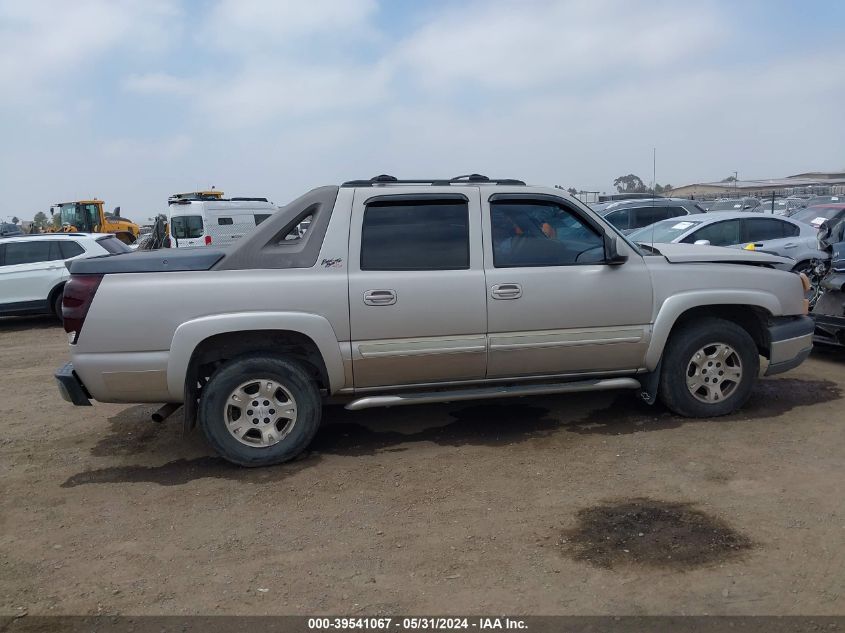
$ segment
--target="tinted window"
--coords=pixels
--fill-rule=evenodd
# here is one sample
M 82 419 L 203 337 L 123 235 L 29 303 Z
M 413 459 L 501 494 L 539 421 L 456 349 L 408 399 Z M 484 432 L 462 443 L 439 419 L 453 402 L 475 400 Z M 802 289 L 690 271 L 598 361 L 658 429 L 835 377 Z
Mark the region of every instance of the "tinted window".
M 670 218 L 667 207 L 640 207 L 632 210 L 634 217 L 634 223 L 632 228 L 639 228 L 647 226 L 664 219 Z
M 115 237 L 104 237 L 97 240 L 98 244 L 111 254 L 119 254 L 133 251 L 128 246 Z
M 361 270 L 453 270 L 469 268 L 469 243 L 468 204 L 463 201 L 439 201 L 433 200 L 404 203 L 378 203 L 367 206 L 363 219 L 361 253 Z
M 693 243 L 699 240 L 708 240 L 712 246 L 726 246 L 740 244 L 740 224 L 739 220 L 729 220 L 706 225 L 681 241 L 685 243 Z
M 7 243 L 5 253 L 5 265 L 12 265 L 51 261 L 51 241 L 34 241 Z M 57 251 L 55 259 L 60 259 L 60 255 Z
M 264 221 L 269 218 L 271 214 L 255 214 L 254 216 L 256 225 L 260 224 Z
M 218 217 L 218 225 L 233 225 L 233 219 L 229 217 Z
M 195 216 L 174 216 L 171 220 L 171 234 L 177 239 L 190 239 L 202 237 L 203 233 L 203 221 L 201 216 Z
M 683 207 L 678 206 L 676 207 L 666 207 L 668 214 L 669 218 L 681 216 L 689 214 L 688 210 Z
M 630 228 L 630 209 L 621 209 L 612 212 L 603 217 L 605 220 L 615 227 L 621 230 L 626 230 Z
M 604 261 L 604 245 L 601 235 L 570 210 L 552 203 L 538 201 L 529 203 L 495 202 L 491 204 L 491 220 L 494 263 L 495 267 L 550 266 L 595 263 Z
M 63 259 L 68 259 L 79 255 L 85 252 L 83 248 L 76 242 L 66 240 L 59 243 L 60 252 Z
M 774 219 L 766 218 L 743 220 L 742 227 L 743 231 L 742 242 L 756 242 L 782 238 L 797 235 L 798 229 L 791 224 Z

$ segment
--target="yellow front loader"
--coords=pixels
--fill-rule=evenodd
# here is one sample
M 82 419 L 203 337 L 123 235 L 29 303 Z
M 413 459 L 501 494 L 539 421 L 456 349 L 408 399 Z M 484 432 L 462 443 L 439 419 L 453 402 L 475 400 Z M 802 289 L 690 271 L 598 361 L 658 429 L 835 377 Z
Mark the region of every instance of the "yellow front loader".
M 61 203 L 54 205 L 51 209 L 51 215 L 59 214 L 60 224 L 58 228 L 54 226 L 50 228 L 48 232 L 89 232 L 112 233 L 125 244 L 132 244 L 138 239 L 140 232 L 139 225 L 119 215 L 121 207 L 116 207 L 112 215 L 105 214 L 103 200 L 94 199 Z

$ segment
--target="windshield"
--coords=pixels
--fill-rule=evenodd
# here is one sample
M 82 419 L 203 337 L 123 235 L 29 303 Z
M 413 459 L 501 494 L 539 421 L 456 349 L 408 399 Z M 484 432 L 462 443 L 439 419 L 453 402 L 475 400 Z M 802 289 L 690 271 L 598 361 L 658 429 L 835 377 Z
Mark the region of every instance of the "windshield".
M 98 225 L 98 214 L 97 205 L 90 204 L 67 203 L 60 205 L 60 214 L 62 226 L 74 226 L 78 230 L 84 232 L 93 232 Z
M 655 243 L 670 243 L 694 227 L 702 223 L 702 221 L 686 220 L 679 221 L 676 217 L 675 219 L 664 220 L 630 233 L 627 237 L 632 241 L 646 244 Z
M 742 210 L 743 205 L 743 201 L 738 199 L 730 199 L 728 200 L 720 200 L 711 206 L 710 205 L 709 211 Z
M 843 211 L 841 207 L 834 207 L 816 206 L 799 210 L 791 216 L 791 219 L 818 227 L 826 220 L 830 219 Z
M 191 239 L 203 237 L 203 221 L 202 216 L 194 215 L 188 216 L 173 216 L 171 220 L 171 235 L 177 239 Z

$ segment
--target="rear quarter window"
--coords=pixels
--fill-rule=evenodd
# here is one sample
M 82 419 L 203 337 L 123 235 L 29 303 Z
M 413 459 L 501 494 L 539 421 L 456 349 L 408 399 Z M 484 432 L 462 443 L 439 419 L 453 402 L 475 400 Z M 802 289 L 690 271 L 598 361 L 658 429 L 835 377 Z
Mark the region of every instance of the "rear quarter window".
M 69 259 L 85 253 L 85 249 L 81 245 L 76 242 L 70 241 L 64 241 L 59 244 L 62 259 Z

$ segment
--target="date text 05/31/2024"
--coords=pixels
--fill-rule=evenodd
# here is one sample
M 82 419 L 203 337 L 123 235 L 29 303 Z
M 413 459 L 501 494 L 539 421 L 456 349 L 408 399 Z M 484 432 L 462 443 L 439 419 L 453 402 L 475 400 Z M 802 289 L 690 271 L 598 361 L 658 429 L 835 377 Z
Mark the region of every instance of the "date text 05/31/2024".
M 391 629 L 410 630 L 444 630 L 459 629 L 496 630 L 522 630 L 527 628 L 523 619 L 504 617 L 477 617 L 473 618 L 451 617 L 404 617 L 400 618 L 380 617 L 325 617 L 321 618 L 308 618 L 308 630 L 387 630 Z

